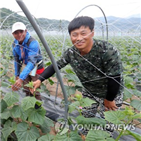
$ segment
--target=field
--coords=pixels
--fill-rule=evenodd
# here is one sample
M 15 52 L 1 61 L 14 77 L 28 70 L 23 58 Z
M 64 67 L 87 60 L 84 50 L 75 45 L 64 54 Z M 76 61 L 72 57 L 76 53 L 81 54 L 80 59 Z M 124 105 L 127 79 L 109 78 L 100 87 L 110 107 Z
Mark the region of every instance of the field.
M 105 120 L 95 118 L 91 120 L 87 118 L 85 120 L 81 113 L 81 107 L 88 106 L 93 102 L 88 99 L 81 99 L 81 85 L 78 79 L 69 65 L 62 69 L 61 72 L 67 95 L 69 102 L 69 113 L 74 112 L 72 111 L 77 110 L 81 114 L 75 119 L 69 115 L 68 120 L 68 125 L 74 124 L 74 120 L 79 124 L 85 124 L 104 125 L 106 120 L 111 123 L 116 124 L 134 125 L 136 127 L 141 128 L 141 37 L 132 37 L 121 36 L 117 37 L 109 37 L 109 42 L 116 46 L 120 52 L 124 70 L 123 74 L 124 76 L 124 104 L 121 111 L 111 111 L 105 112 Z M 1 115 L 3 128 L 2 131 L 2 140 L 10 138 L 14 140 L 12 134 L 14 130 L 18 140 L 20 137 L 20 141 L 25 141 L 24 135 L 28 139 L 30 139 L 26 131 L 30 131 L 30 135 L 36 140 L 38 137 L 38 141 L 43 141 L 47 139 L 49 140 L 60 141 L 66 138 L 73 141 L 84 140 L 89 141 L 93 138 L 101 136 L 101 140 L 102 139 L 109 141 L 109 135 L 106 131 L 98 130 L 93 133 L 93 130 L 89 131 L 87 136 L 83 135 L 79 136 L 76 129 L 74 132 L 66 128 L 60 134 L 59 132 L 55 135 L 51 136 L 50 131 L 50 126 L 53 126 L 54 122 L 49 119 L 44 119 L 45 111 L 42 106 L 42 111 L 35 111 L 34 113 L 38 118 L 32 119 L 30 113 L 33 106 L 28 103 L 24 102 L 32 99 L 23 98 L 20 104 L 18 97 L 18 92 L 13 92 L 9 90 L 11 86 L 15 80 L 14 75 L 13 58 L 11 45 L 13 41 L 13 37 L 5 35 L 1 37 L 0 41 L 1 43 L 0 53 L 1 57 L 0 69 L 1 79 L 1 87 L 8 90 L 8 92 L 6 92 L 1 89 L 1 100 L 2 106 Z M 60 36 L 44 36 L 50 48 L 55 59 L 58 60 L 61 56 L 64 50 L 65 50 L 72 45 L 70 39 L 67 37 L 64 42 L 64 37 Z M 61 90 L 60 85 L 58 86 L 56 75 L 55 75 L 44 82 L 40 90 L 41 92 L 45 92 L 49 95 L 56 95 L 62 99 L 62 103 L 64 103 L 64 98 Z M 121 128 L 119 131 L 119 136 L 115 139 L 111 139 L 111 141 L 117 141 L 123 135 L 131 135 L 138 141 L 140 140 L 141 136 L 135 133 L 128 130 Z M 44 60 L 45 67 L 52 63 L 51 62 L 50 58 L 46 52 L 42 44 L 37 36 L 33 36 L 39 41 L 41 47 L 42 53 Z M 13 112 L 15 108 L 19 109 L 17 105 L 21 105 L 20 107 L 27 114 L 28 120 L 23 116 L 19 113 Z M 25 127 L 28 129 L 22 129 L 26 132 L 21 133 L 21 129 Z M 38 101 L 32 98 L 34 104 Z M 74 95 L 79 93 L 80 97 Z M 43 122 L 41 121 L 46 121 L 46 124 Z M 6 128 L 10 126 L 10 129 Z M 10 120 L 13 118 L 15 120 Z M 46 127 L 42 125 L 45 124 Z

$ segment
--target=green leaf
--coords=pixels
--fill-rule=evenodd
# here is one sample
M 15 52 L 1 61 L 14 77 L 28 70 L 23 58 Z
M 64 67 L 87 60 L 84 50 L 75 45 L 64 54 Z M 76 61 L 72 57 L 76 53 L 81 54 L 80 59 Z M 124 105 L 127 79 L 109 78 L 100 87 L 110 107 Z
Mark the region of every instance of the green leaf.
M 37 88 L 36 91 L 42 93 L 40 92 L 44 92 L 44 90 Z
M 70 68 L 64 70 L 68 73 L 67 74 L 73 73 L 71 74 L 75 74 L 73 70 Z
M 139 113 L 134 115 L 133 114 L 132 119 L 141 119 L 141 113 Z
M 130 105 L 137 109 L 137 110 L 141 111 L 141 100 L 137 100 L 135 99 L 131 101 Z
M 50 134 L 45 134 L 47 135 L 44 135 L 37 140 L 39 141 L 53 141 L 54 137 L 54 136 Z
M 115 124 L 119 124 L 124 123 L 120 120 L 123 120 L 126 116 L 125 112 L 123 111 L 106 111 L 105 113 L 104 111 L 105 119 L 110 122 Z
M 5 109 L 3 112 L 2 114 L 1 112 L 1 119 L 7 119 L 12 116 L 11 115 L 11 114 L 9 109 Z
M 21 119 L 24 121 L 27 120 L 28 115 L 27 111 L 24 111 L 21 107 L 21 113 L 22 111 L 21 115 Z
M 109 135 L 106 131 L 96 130 L 90 130 L 87 135 L 86 138 L 86 140 L 84 141 L 116 141 L 114 139 L 110 137 L 110 133 Z
M 28 121 L 33 122 L 40 125 L 43 124 L 46 112 L 46 110 L 41 107 L 42 108 L 36 109 L 34 108 L 30 110 L 29 117 L 28 116 Z
M 30 108 L 34 108 L 36 101 L 37 101 L 35 97 L 32 97 L 28 96 L 24 98 L 23 98 L 21 102 L 21 107 L 22 107 L 24 111 L 29 109 Z
M 126 132 L 128 132 L 128 134 L 134 137 L 137 141 L 141 141 L 141 135 L 132 131 L 127 130 Z
M 17 128 L 15 132 L 15 133 L 19 141 L 36 141 L 38 137 L 39 139 L 40 135 L 39 132 L 37 128 L 32 126 L 33 127 L 28 127 L 30 126 L 26 123 L 22 122 L 23 123 L 19 123 L 17 126 Z
M 80 102 L 80 106 L 84 107 L 88 107 L 92 105 L 93 103 L 97 103 L 95 101 L 90 99 L 91 98 L 82 98 Z
M 9 119 L 5 124 L 3 129 L 2 130 L 3 137 L 7 140 L 8 136 L 16 129 L 16 123 L 15 122 L 11 122 Z
M 30 88 L 33 88 L 33 81 L 29 82 L 29 83 L 24 86 L 26 86 Z
M 7 108 L 7 104 L 6 103 L 2 98 L 1 103 L 1 113 Z
M 19 94 L 18 94 L 14 92 L 10 92 L 12 93 L 7 93 L 4 98 L 4 101 L 8 104 L 6 105 L 10 106 L 18 102 L 19 102 Z
M 62 135 L 58 134 L 55 136 L 54 141 L 82 141 L 81 137 L 79 136 L 77 132 L 71 131 L 73 132 L 68 133 L 70 134 L 67 133 Z
M 45 65 L 48 66 L 52 64 L 50 60 L 48 63 L 47 61 Z
M 129 107 L 126 106 L 124 111 L 123 112 L 127 115 L 125 116 L 130 116 L 130 117 L 134 115 L 134 111 Z
M 133 78 L 132 78 L 128 76 L 127 75 L 124 79 L 125 87 L 128 87 L 126 88 L 130 89 L 134 88 L 134 82 Z
M 80 106 L 80 102 L 78 101 L 76 101 L 72 103 L 69 105 L 69 113 L 73 112 L 75 110 Z
M 21 109 L 19 105 L 14 105 L 11 110 L 11 113 L 14 118 L 19 118 L 21 115 Z
M 43 83 L 42 82 L 40 88 L 44 91 L 47 89 L 45 84 Z
M 68 86 L 64 85 L 66 91 L 68 95 L 69 96 L 73 94 L 75 94 L 76 90 L 76 88 L 72 86 Z
M 8 80 L 12 85 L 16 82 L 15 77 L 14 75 L 12 78 L 11 76 L 9 80 Z
M 20 105 L 16 105 L 12 107 L 11 112 L 12 116 L 15 118 L 20 118 L 25 121 L 27 119 L 28 115 L 28 114 L 25 110 L 24 112 Z
M 28 112 L 23 110 L 20 105 L 14 105 L 11 110 L 11 113 L 14 118 L 21 118 L 24 122 L 26 120 L 29 114 Z
M 51 86 L 52 85 L 54 84 L 54 81 L 49 78 L 48 79 L 48 80 Z
M 141 92 L 140 91 L 135 89 L 136 90 L 132 90 L 134 95 L 139 96 L 137 97 L 141 97 Z
M 50 127 L 53 127 L 54 125 L 53 121 L 50 119 L 46 117 L 45 116 L 43 124 L 41 126 L 41 131 L 44 133 L 49 133 L 50 131 Z
M 75 87 L 82 87 L 82 85 L 80 81 L 76 75 L 77 74 L 71 73 L 67 74 L 64 76 L 64 77 L 68 79 L 69 82 L 73 82 L 75 85 Z
M 124 89 L 124 98 L 123 99 L 124 101 L 132 97 L 132 92 L 133 91 Z
M 91 124 L 96 125 L 105 125 L 106 123 L 107 122 L 103 119 L 97 118 L 96 117 L 92 118 L 86 118 L 83 116 L 78 116 L 77 115 L 76 120 L 78 124 L 87 125 L 93 125 Z
M 4 87 L 9 87 L 9 84 L 5 82 L 1 81 L 1 86 Z

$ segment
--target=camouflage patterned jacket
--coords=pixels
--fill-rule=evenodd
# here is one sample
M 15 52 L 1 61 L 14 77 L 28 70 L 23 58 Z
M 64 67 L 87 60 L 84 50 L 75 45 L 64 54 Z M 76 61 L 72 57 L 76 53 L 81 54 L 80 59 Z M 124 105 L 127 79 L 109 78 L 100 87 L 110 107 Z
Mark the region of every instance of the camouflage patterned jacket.
M 61 68 L 65 67 L 68 64 L 70 64 L 76 74 L 84 87 L 87 90 L 92 94 L 96 96 L 101 98 L 105 98 L 107 93 L 107 76 L 111 76 L 120 75 L 122 76 L 122 64 L 120 59 L 120 55 L 118 51 L 114 46 L 109 43 L 105 41 L 99 40 L 94 39 L 93 47 L 89 53 L 83 56 L 81 56 L 78 49 L 74 46 L 73 46 L 65 51 L 60 60 L 57 61 L 58 67 Z M 120 92 L 119 90 L 118 95 L 121 93 L 122 89 L 121 85 L 120 88 Z

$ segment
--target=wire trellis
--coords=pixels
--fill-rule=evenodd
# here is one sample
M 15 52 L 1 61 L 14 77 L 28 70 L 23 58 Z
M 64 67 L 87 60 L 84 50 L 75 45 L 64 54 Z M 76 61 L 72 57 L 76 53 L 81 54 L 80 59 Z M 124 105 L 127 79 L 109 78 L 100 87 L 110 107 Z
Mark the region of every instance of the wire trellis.
M 117 40 L 114 40 L 114 38 L 118 38 L 120 40 L 121 36 L 122 37 L 124 41 L 124 45 L 129 45 L 132 49 L 136 47 L 135 44 L 136 41 L 136 44 L 141 45 L 141 23 L 139 20 L 138 26 L 136 26 L 134 31 L 128 31 L 123 31 L 117 27 L 116 28 L 116 23 L 118 23 L 120 19 L 116 19 L 115 21 L 111 23 L 107 22 L 106 15 L 104 14 L 104 16 L 105 22 L 99 20 L 98 18 L 94 17 L 96 23 L 95 30 L 95 37 L 97 38 L 104 39 L 105 31 L 106 29 L 106 39 L 109 41 L 119 49 L 123 45 L 122 43 L 118 44 L 117 45 Z M 67 27 L 69 23 L 67 24 L 59 21 L 54 23 L 55 24 L 47 22 L 48 25 L 46 29 L 46 23 L 43 23 L 37 19 L 36 20 L 38 25 L 44 36 L 45 36 L 49 46 L 55 58 L 55 60 L 58 60 L 63 53 L 67 48 L 72 46 L 72 44 L 69 39 L 69 36 L 67 31 Z M 25 23 L 27 26 L 28 31 L 40 42 L 42 53 L 46 52 L 45 51 L 41 43 L 39 38 L 37 36 L 30 23 L 24 16 L 22 20 L 21 18 L 17 17 L 17 14 L 20 12 L 16 12 L 9 15 L 3 19 L 1 19 L 0 27 L 1 33 L 2 36 L 7 39 L 8 42 L 9 43 L 4 43 L 8 46 L 13 43 L 12 39 L 11 28 L 11 23 L 7 23 L 8 19 L 11 18 L 18 22 L 19 20 Z M 101 72 L 106 78 L 110 78 L 105 73 L 100 70 L 90 62 L 82 56 L 78 54 L 79 55 L 86 61 L 91 64 L 94 68 Z M 50 57 L 46 54 L 43 54 L 43 58 L 45 62 L 45 64 L 50 61 Z M 76 16 L 80 15 L 82 11 L 89 7 L 94 6 L 98 7 L 102 10 L 99 6 L 95 5 L 89 5 L 80 10 Z M 9 55 L 11 58 L 11 49 L 9 50 L 1 48 L 5 51 L 5 54 Z M 56 89 L 55 94 L 57 98 L 58 91 L 58 87 L 59 83 L 57 80 L 56 85 Z M 130 94 L 134 95 L 131 90 L 123 86 Z M 141 50 L 140 50 L 137 55 L 138 55 L 140 60 L 141 60 Z M 53 28 L 57 25 L 58 25 L 59 29 L 57 29 Z M 132 22 L 127 19 L 127 24 Z M 1 44 L 3 44 L 3 41 L 1 41 L 0 40 Z M 5 55 L 2 59 L 3 60 L 5 59 Z M 138 79 L 135 76 L 134 80 Z M 105 12 L 103 10 L 102 13 L 104 13 Z M 134 25 L 132 23 L 133 27 L 134 29 Z M 138 100 L 139 98 L 135 96 Z M 7 38 L 7 36 L 11 37 Z M 130 42 L 129 44 L 129 40 L 130 38 Z M 11 61 L 12 65 L 13 61 Z M 130 75 L 134 75 L 134 73 L 132 74 Z M 140 72 L 141 74 L 141 69 Z M 89 80 L 92 81 L 94 80 Z

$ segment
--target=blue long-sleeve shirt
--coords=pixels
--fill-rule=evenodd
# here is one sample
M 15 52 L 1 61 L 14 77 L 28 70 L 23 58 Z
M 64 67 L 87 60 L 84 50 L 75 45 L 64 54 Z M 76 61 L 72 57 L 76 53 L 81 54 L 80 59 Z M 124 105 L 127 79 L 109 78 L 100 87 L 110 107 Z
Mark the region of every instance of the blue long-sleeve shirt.
M 34 40 L 31 41 L 29 45 L 27 44 L 29 39 L 30 39 L 31 36 L 30 35 L 28 31 L 26 34 L 26 36 L 22 44 L 20 45 L 18 40 L 15 39 L 12 45 L 13 52 L 14 58 L 15 75 L 15 76 L 19 76 L 20 79 L 25 80 L 26 78 L 33 69 L 35 67 L 36 63 L 40 62 L 42 59 L 42 57 L 40 47 L 38 41 L 34 39 Z M 20 74 L 20 71 L 22 65 L 22 61 L 26 66 Z M 23 47 L 23 51 L 25 55 L 24 58 L 22 58 L 21 53 L 21 49 L 19 48 Z

